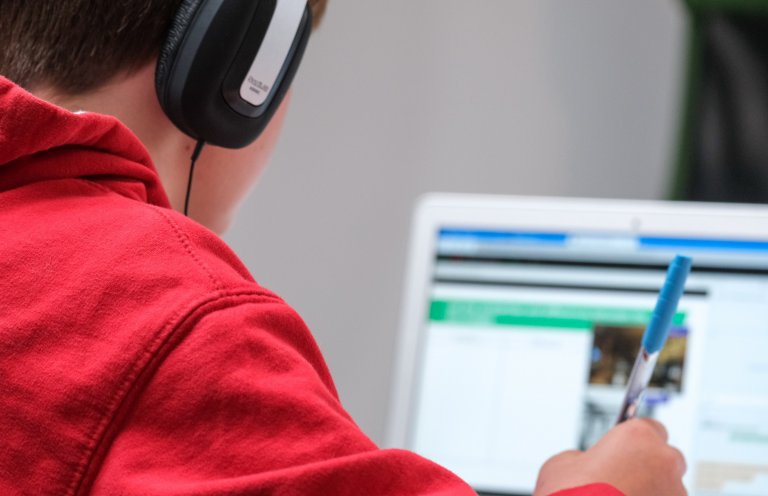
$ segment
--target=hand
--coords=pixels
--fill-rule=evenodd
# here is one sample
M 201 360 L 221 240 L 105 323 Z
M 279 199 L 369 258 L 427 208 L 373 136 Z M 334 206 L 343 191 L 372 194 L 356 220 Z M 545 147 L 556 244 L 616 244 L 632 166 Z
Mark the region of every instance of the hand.
M 666 429 L 659 422 L 648 419 L 633 419 L 625 422 L 613 428 L 595 445 L 587 451 L 568 451 L 552 457 L 544 465 L 539 474 L 534 496 L 546 496 L 561 490 L 599 482 L 608 483 L 628 496 L 648 496 L 652 495 L 683 496 L 687 494 L 682 482 L 682 477 L 686 470 L 686 464 L 681 452 L 667 443 L 668 437 Z

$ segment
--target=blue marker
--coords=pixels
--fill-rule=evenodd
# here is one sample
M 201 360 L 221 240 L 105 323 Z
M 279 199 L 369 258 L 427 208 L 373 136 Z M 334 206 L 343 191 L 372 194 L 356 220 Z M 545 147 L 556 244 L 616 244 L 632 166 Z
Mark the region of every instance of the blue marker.
M 669 267 L 664 285 L 661 289 L 656 305 L 644 334 L 640 351 L 630 376 L 627 391 L 616 423 L 620 423 L 636 416 L 641 400 L 647 388 L 660 352 L 666 341 L 673 318 L 676 313 L 679 301 L 683 294 L 686 280 L 691 268 L 691 258 L 678 255 L 674 258 Z

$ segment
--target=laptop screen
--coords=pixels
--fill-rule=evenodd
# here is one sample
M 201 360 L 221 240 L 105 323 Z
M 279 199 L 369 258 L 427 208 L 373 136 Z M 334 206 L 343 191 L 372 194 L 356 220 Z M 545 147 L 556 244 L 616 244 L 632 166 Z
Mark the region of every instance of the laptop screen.
M 685 481 L 691 496 L 743 496 L 768 494 L 768 242 L 743 239 L 688 238 L 592 232 L 553 232 L 482 230 L 451 225 L 438 231 L 418 356 L 407 441 L 411 449 L 451 469 L 479 491 L 500 494 L 532 494 L 538 470 L 547 458 L 562 450 L 590 447 L 615 423 L 630 372 L 668 264 L 676 253 L 693 257 L 694 267 L 671 329 L 669 339 L 660 356 L 640 415 L 660 419 L 670 431 L 670 442 L 685 453 L 689 468 Z

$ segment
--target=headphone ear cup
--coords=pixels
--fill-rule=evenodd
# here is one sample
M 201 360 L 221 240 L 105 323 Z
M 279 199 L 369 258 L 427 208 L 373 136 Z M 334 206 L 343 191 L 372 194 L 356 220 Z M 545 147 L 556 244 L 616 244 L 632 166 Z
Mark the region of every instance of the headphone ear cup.
M 168 31 L 165 42 L 161 48 L 156 67 L 155 80 L 156 91 L 162 107 L 165 108 L 167 97 L 167 87 L 171 72 L 180 47 L 188 28 L 192 22 L 200 6 L 206 0 L 182 0 L 180 5 Z
M 305 0 L 182 0 L 177 13 L 172 21 L 156 65 L 155 85 L 160 107 L 179 130 L 196 140 L 227 148 L 240 148 L 252 143 L 265 128 L 285 95 L 299 64 L 311 31 L 311 10 Z M 256 81 L 249 84 L 248 77 Z

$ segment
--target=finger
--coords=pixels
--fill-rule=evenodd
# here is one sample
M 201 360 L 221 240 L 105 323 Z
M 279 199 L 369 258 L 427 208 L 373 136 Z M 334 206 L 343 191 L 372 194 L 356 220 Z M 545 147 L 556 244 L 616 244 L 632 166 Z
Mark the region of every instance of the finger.
M 672 451 L 672 457 L 676 466 L 681 477 L 686 473 L 687 469 L 687 463 L 683 454 L 682 451 L 677 448 L 670 446 L 670 450 Z
M 569 461 L 578 456 L 582 454 L 582 452 L 578 450 L 568 450 L 557 454 L 549 458 L 545 463 L 546 466 L 552 463 L 556 463 Z
M 555 455 L 559 458 L 564 459 L 569 459 L 580 456 L 583 452 L 579 450 L 567 450 Z
M 649 427 L 662 439 L 666 442 L 668 441 L 668 434 L 667 430 L 664 425 L 657 421 L 653 419 L 648 418 L 636 419 L 637 422 L 643 422 Z
M 682 482 L 680 482 L 677 487 L 674 493 L 675 495 L 680 496 L 688 496 L 688 492 L 686 488 L 683 486 Z
M 560 470 L 558 467 L 568 466 L 578 462 L 576 458 L 584 453 L 574 450 L 570 450 L 555 455 L 546 460 L 540 470 L 540 475 L 550 472 Z

